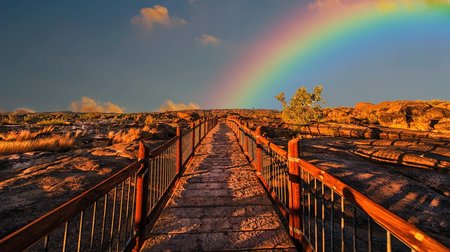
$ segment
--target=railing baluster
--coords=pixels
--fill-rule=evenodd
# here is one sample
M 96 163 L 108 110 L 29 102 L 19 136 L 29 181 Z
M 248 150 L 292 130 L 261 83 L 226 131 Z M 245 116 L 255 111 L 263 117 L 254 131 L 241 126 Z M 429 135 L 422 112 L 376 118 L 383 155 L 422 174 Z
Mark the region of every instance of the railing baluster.
M 69 223 L 68 220 L 65 224 L 64 230 L 63 241 L 62 248 L 62 252 L 65 252 L 66 251 L 67 241 L 68 231 Z
M 345 249 L 345 238 L 344 240 L 345 232 L 345 201 L 343 196 L 341 196 L 341 251 L 344 251 Z
M 130 202 L 131 186 L 131 177 L 130 177 L 125 181 L 128 181 L 127 195 L 127 199 L 125 215 L 126 216 L 125 221 L 125 232 L 124 249 L 129 238 L 129 206 Z
M 368 218 L 368 251 L 371 252 L 372 250 L 372 220 L 369 216 Z
M 115 218 L 117 195 L 117 187 L 114 188 L 113 198 L 114 196 L 113 202 L 112 215 L 111 219 L 110 234 L 109 246 L 109 250 L 112 251 L 113 242 L 114 226 L 115 222 Z
M 307 196 L 308 214 L 308 241 L 311 242 L 311 184 L 310 175 L 311 174 L 307 173 L 307 181 L 308 179 L 307 188 Z
M 315 240 L 314 248 L 317 252 L 318 248 L 318 224 L 317 220 L 318 214 L 317 195 L 317 180 L 318 179 L 314 178 L 314 238 L 315 236 L 314 242 Z
M 390 252 L 392 251 L 391 248 L 391 236 L 390 232 L 386 230 L 386 252 Z
M 91 231 L 90 242 L 90 251 L 92 251 L 93 247 L 94 238 L 96 222 L 96 215 L 97 201 L 95 201 L 93 206 L 92 221 Z
M 331 251 L 334 251 L 334 192 L 331 188 L 331 207 L 330 212 L 331 210 L 330 223 L 331 224 L 330 231 L 330 243 Z
M 79 228 L 78 238 L 77 247 L 77 252 L 81 251 L 82 232 L 83 228 L 83 223 L 84 211 L 81 211 L 80 215 Z
M 121 234 L 122 215 L 123 207 L 124 192 L 125 188 L 125 184 L 126 183 L 122 182 L 121 187 L 121 197 L 119 209 L 118 227 L 117 234 L 117 242 L 116 251 L 118 251 L 119 250 Z
M 321 182 L 321 218 L 322 222 L 321 226 L 322 230 L 321 229 L 322 237 L 322 251 L 325 252 L 325 245 L 326 247 L 325 238 L 326 238 L 325 231 L 325 187 L 323 182 Z
M 306 222 L 305 212 L 306 213 L 305 209 L 306 204 L 305 197 L 305 189 L 304 172 L 303 170 L 300 166 L 300 190 L 301 190 L 300 194 L 301 202 L 300 201 L 301 207 L 301 226 L 303 234 L 305 234 L 306 230 L 305 224 Z
M 104 197 L 104 208 L 102 220 L 102 225 L 101 240 L 100 247 L 103 252 L 104 238 L 105 232 L 106 220 L 107 208 L 108 196 L 108 192 Z
M 353 208 L 353 225 L 352 229 L 353 231 L 352 238 L 353 251 L 356 252 L 357 248 L 357 222 L 357 209 L 354 205 Z
M 43 247 L 45 252 L 49 251 L 48 250 L 49 238 L 50 235 L 46 235 L 44 238 L 44 243 Z

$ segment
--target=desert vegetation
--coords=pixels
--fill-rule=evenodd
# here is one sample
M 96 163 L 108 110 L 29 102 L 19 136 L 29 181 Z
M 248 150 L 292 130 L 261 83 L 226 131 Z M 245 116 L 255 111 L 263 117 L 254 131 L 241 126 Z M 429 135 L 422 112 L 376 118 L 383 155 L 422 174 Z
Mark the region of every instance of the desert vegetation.
M 68 149 L 72 147 L 78 134 L 72 135 L 71 133 L 67 133 L 64 135 L 55 135 L 48 137 L 44 137 L 33 139 L 22 140 L 14 141 L 0 141 L 0 154 L 9 154 L 22 153 L 34 151 L 63 151 Z
M 308 123 L 312 121 L 316 121 L 322 118 L 321 105 L 325 103 L 325 102 L 322 96 L 323 87 L 321 85 L 314 87 L 313 93 L 309 93 L 305 87 L 302 87 L 296 90 L 295 94 L 291 98 L 289 102 L 286 101 L 285 95 L 282 91 L 276 98 L 282 105 L 283 108 L 281 112 L 281 116 L 284 122 L 292 124 L 303 124 Z

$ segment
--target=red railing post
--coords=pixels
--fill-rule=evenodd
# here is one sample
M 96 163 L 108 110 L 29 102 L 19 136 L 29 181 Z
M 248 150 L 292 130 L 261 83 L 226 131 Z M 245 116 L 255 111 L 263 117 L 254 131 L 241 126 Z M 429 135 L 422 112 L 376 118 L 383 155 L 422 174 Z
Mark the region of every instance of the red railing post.
M 301 206 L 300 199 L 300 171 L 298 163 L 293 159 L 297 159 L 299 154 L 298 147 L 299 139 L 297 138 L 289 141 L 288 145 L 289 173 L 289 183 L 288 190 L 289 196 L 289 225 L 290 235 L 296 239 L 300 239 L 301 232 L 300 213 Z
M 195 122 L 191 122 L 191 129 L 192 127 L 191 136 L 191 154 L 193 157 L 195 150 Z
M 261 136 L 261 126 L 258 126 L 256 130 L 256 144 L 257 148 L 256 155 L 256 163 L 255 161 L 256 168 L 256 172 L 259 176 L 261 174 L 262 170 L 263 163 L 262 156 L 262 150 L 260 138 Z
M 135 244 L 133 251 L 139 251 L 145 239 L 145 231 L 147 215 L 148 207 L 148 197 L 149 175 L 149 163 L 150 161 L 149 150 L 142 141 L 139 143 L 138 158 L 141 163 L 138 172 L 136 183 L 135 213 L 134 220 L 134 228 L 136 233 Z
M 244 136 L 243 143 L 243 147 L 242 145 L 245 154 L 248 156 L 249 156 L 248 149 L 248 136 L 246 130 L 243 130 L 243 138 Z
M 177 175 L 181 173 L 182 165 L 183 160 L 182 159 L 183 154 L 182 145 L 182 135 L 180 126 L 179 125 L 176 129 L 176 134 L 178 138 L 176 146 L 176 173 Z
M 199 122 L 199 144 L 202 138 L 202 120 L 200 117 Z

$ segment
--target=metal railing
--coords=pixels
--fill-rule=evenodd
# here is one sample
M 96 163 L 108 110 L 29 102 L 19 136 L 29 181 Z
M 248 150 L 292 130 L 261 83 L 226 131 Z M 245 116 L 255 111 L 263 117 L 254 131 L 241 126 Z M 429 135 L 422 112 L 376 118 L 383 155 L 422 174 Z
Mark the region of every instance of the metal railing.
M 302 248 L 307 251 L 416 251 L 450 251 L 447 247 L 414 226 L 370 199 L 355 189 L 317 167 L 299 157 L 299 139 L 293 139 L 289 142 L 287 151 L 271 142 L 262 136 L 260 126 L 254 132 L 235 118 L 228 118 L 226 121 L 235 134 L 241 147 L 255 168 L 256 173 L 277 204 L 289 227 L 290 235 L 301 244 Z
M 137 161 L 126 167 L 95 186 L 0 240 L 0 251 L 53 251 L 57 250 L 66 251 L 138 251 L 143 243 L 146 228 L 155 221 L 173 190 L 185 166 L 194 154 L 195 150 L 205 136 L 218 122 L 217 118 L 206 118 L 192 124 L 190 129 L 182 136 L 180 128 L 177 128 L 177 135 L 151 152 L 145 143 L 140 141 Z

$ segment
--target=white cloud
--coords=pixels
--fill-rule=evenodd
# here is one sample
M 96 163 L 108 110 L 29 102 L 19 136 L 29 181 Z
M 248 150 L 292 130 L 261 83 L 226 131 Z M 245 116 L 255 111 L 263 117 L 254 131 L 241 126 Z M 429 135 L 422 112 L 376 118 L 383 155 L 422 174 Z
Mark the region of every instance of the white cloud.
M 154 5 L 156 6 L 146 8 L 142 8 L 139 15 L 133 17 L 130 21 L 132 24 L 141 26 L 148 30 L 152 30 L 155 25 L 156 24 L 167 27 L 180 26 L 186 24 L 186 20 L 179 18 L 175 17 L 171 17 L 167 8 L 163 6 L 159 5 Z
M 70 107 L 70 109 L 74 112 L 93 112 L 114 113 L 122 113 L 126 110 L 125 109 L 117 105 L 110 102 L 106 102 L 104 103 L 95 101 L 94 99 L 87 97 L 83 96 L 80 101 L 75 101 L 71 102 Z
M 172 111 L 189 110 L 200 109 L 200 107 L 198 104 L 192 103 L 193 102 L 187 104 L 181 103 L 179 103 L 177 104 L 170 100 L 166 100 L 164 104 L 160 106 L 160 109 L 159 109 L 161 112 Z
M 204 33 L 198 38 L 197 39 L 198 42 L 203 45 L 219 45 L 221 42 L 221 40 L 214 36 L 207 34 Z

